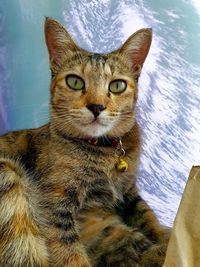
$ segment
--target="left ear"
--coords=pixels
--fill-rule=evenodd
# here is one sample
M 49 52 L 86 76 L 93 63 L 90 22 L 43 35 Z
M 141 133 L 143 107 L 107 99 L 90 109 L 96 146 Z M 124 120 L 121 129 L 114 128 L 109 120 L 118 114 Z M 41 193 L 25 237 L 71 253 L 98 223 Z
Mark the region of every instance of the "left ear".
M 145 28 L 136 32 L 128 38 L 128 39 L 124 44 L 117 52 L 121 54 L 126 57 L 132 66 L 133 71 L 136 72 L 141 69 L 149 51 L 152 39 L 152 30 L 149 28 Z
M 47 17 L 46 18 L 44 26 L 46 43 L 48 49 L 49 55 L 50 66 L 53 68 L 58 68 L 62 65 L 63 61 L 67 56 L 68 55 L 72 54 L 72 56 L 74 52 L 80 51 L 80 49 L 75 43 L 72 39 L 70 35 L 64 27 L 59 23 L 57 21 Z

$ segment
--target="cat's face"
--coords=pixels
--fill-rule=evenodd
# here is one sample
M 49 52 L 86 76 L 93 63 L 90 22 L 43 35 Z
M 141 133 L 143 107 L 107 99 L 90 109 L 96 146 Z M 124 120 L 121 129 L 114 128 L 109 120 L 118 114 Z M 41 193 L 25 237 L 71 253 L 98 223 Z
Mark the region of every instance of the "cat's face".
M 53 76 L 51 84 L 51 102 L 52 126 L 61 133 L 82 138 L 89 137 L 108 136 L 113 137 L 122 136 L 132 128 L 135 120 L 134 116 L 135 105 L 137 97 L 137 81 L 141 68 L 148 53 L 151 41 L 151 32 L 148 28 L 139 31 L 128 39 L 126 43 L 119 49 L 109 54 L 100 55 L 90 53 L 82 49 L 77 46 L 63 27 L 57 22 L 50 19 L 46 19 L 45 26 L 46 41 L 49 53 L 51 68 Z

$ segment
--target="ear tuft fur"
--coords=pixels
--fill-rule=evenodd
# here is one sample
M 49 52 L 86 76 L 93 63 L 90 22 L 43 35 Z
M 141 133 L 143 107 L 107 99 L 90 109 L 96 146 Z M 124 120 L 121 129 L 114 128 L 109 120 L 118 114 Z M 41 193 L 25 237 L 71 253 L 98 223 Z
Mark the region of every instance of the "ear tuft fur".
M 46 44 L 48 49 L 49 55 L 50 64 L 52 68 L 59 68 L 62 64 L 64 60 L 66 55 L 68 55 L 74 51 L 80 50 L 79 49 L 79 48 L 72 39 L 68 32 L 67 31 L 60 23 L 55 20 L 51 19 L 50 17 L 46 17 L 44 27 Z
M 128 39 L 124 44 L 118 51 L 119 53 L 124 55 L 130 62 L 134 71 L 138 70 L 138 66 L 142 67 L 145 60 L 148 54 L 152 40 L 152 29 L 150 28 L 145 28 L 136 32 L 128 38 Z

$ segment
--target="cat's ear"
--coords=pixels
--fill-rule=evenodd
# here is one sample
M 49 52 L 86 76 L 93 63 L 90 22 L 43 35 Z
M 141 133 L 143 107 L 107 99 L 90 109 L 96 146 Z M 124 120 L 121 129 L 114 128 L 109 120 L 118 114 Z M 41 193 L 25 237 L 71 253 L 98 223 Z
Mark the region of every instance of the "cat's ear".
M 132 66 L 133 71 L 135 72 L 141 70 L 141 69 L 149 51 L 152 39 L 152 30 L 148 28 L 146 28 L 138 31 L 131 35 L 121 48 L 117 51 L 121 54 L 126 57 Z
M 65 56 L 69 55 L 75 51 L 79 50 L 78 46 L 74 42 L 69 34 L 63 26 L 55 20 L 54 20 L 50 18 L 46 17 L 44 26 L 46 43 L 48 49 L 49 55 L 50 65 L 54 67 L 60 67 L 63 62 L 65 58 Z

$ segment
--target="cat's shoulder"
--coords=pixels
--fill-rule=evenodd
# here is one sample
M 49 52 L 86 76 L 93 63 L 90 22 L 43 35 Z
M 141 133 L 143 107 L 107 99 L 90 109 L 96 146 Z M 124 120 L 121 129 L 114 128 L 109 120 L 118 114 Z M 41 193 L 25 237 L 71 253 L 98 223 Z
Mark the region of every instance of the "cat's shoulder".
M 48 140 L 49 132 L 49 125 L 47 124 L 38 128 L 26 129 L 14 131 L 9 132 L 0 136 L 0 153 L 2 154 L 18 153 L 23 154 L 28 148 L 33 143 L 40 143 L 44 141 L 44 140 Z

